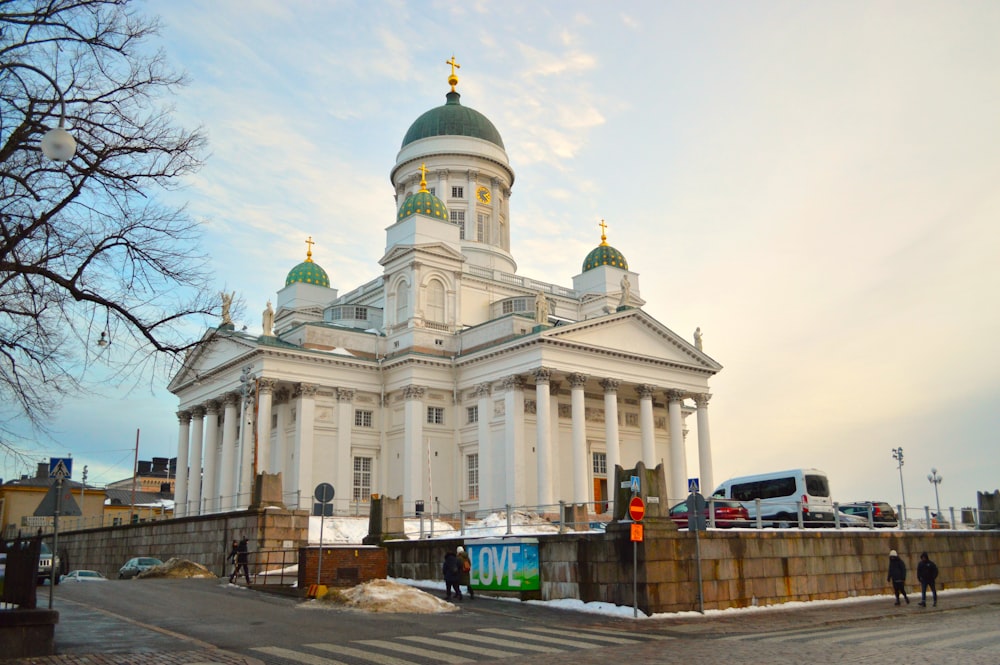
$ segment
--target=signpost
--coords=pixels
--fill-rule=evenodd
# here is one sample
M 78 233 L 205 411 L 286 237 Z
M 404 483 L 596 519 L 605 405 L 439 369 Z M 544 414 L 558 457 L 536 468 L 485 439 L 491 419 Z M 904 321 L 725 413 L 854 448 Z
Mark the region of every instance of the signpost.
M 645 505 L 641 497 L 635 496 L 630 500 L 628 508 L 629 514 L 632 521 L 638 522 L 643 519 L 645 512 Z
M 71 477 L 72 458 L 50 458 L 49 469 L 49 477 L 55 479 L 56 495 L 55 509 L 53 513 L 53 542 L 50 573 L 50 584 L 48 609 L 52 610 L 54 589 L 61 564 L 58 553 L 58 522 L 62 501 L 62 485 L 64 480 Z
M 314 490 L 314 498 L 320 505 L 321 526 L 320 530 L 319 549 L 317 571 L 317 586 L 321 584 L 322 557 L 323 555 L 323 535 L 325 524 L 324 524 L 328 506 L 333 500 L 335 493 L 334 487 L 330 484 L 325 482 L 317 485 Z
M 695 532 L 696 561 L 698 586 L 699 612 L 704 615 L 703 584 L 700 549 L 700 541 L 699 532 L 705 529 L 706 523 L 705 513 L 706 503 L 704 498 L 700 493 L 700 485 L 699 478 L 688 478 L 688 490 L 690 495 L 688 501 L 688 530 Z
M 635 495 L 630 500 L 628 507 L 628 514 L 631 521 L 633 522 L 630 529 L 630 539 L 633 544 L 633 616 L 637 619 L 637 543 L 643 541 L 643 531 L 641 521 L 645 514 L 645 504 L 641 496 Z M 639 492 L 639 478 L 633 475 L 631 485 L 633 492 Z

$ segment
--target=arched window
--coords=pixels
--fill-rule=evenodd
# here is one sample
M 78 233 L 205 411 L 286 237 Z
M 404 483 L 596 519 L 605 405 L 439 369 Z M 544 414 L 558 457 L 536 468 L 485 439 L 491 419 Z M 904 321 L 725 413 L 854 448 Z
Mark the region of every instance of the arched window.
M 408 311 L 409 307 L 408 296 L 408 284 L 404 281 L 400 281 L 396 288 L 396 323 L 401 324 L 407 321 L 409 317 Z
M 425 309 L 427 320 L 432 322 L 445 323 L 445 289 L 443 284 L 437 279 L 432 279 L 427 286 L 427 301 Z

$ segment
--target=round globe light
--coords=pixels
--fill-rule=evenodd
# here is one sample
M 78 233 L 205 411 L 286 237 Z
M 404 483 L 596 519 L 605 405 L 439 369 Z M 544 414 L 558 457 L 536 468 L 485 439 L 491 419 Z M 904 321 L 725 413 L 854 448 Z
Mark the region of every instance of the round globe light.
M 46 132 L 41 141 L 41 150 L 46 157 L 54 161 L 61 162 L 69 161 L 75 154 L 77 145 L 76 141 L 70 133 L 61 127 L 57 127 Z

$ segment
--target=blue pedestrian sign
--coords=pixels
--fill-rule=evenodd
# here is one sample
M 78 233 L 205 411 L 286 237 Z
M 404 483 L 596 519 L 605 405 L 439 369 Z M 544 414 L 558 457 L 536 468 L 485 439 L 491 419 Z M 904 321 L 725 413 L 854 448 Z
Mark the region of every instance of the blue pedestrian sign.
M 699 478 L 688 478 L 688 493 L 700 493 L 700 485 Z
M 639 476 L 631 476 L 630 489 L 631 492 L 638 493 L 640 492 L 640 481 Z
M 50 458 L 49 467 L 49 478 L 60 479 L 64 480 L 71 478 L 72 458 Z

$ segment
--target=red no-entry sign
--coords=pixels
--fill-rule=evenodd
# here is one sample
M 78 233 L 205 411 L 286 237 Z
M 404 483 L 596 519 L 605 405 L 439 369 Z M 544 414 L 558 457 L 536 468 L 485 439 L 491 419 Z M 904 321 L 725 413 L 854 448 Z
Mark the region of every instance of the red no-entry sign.
M 640 521 L 643 519 L 645 511 L 645 506 L 641 497 L 636 496 L 630 500 L 628 508 L 630 518 L 634 521 Z

